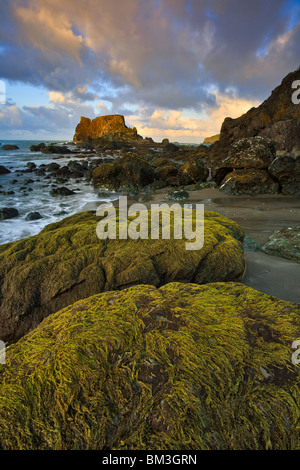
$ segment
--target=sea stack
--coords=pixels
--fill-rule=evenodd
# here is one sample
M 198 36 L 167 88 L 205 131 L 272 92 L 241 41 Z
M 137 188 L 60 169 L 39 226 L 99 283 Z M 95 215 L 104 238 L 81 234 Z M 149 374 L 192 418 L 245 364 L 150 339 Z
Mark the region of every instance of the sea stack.
M 104 116 L 99 116 L 92 120 L 89 118 L 82 116 L 80 122 L 76 127 L 75 134 L 73 140 L 76 143 L 81 142 L 85 142 L 99 138 L 109 135 L 118 137 L 127 137 L 133 139 L 138 137 L 136 128 L 130 128 L 126 126 L 124 116 L 120 115 L 106 115 Z

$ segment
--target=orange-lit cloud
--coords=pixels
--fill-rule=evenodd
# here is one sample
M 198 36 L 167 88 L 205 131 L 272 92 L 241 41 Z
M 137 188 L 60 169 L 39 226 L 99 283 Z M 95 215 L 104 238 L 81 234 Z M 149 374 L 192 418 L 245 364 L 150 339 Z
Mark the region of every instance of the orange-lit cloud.
M 7 123 L 31 126 L 33 131 L 40 121 L 52 129 L 58 121 L 68 129 L 84 114 L 124 113 L 126 120 L 136 126 L 141 134 L 158 138 L 166 136 L 173 140 L 200 140 L 208 135 L 218 133 L 225 116 L 236 117 L 266 98 L 285 75 L 299 66 L 300 46 L 300 13 L 298 0 L 253 0 L 249 3 L 236 0 L 97 0 L 0 0 L 0 58 L 2 79 L 15 83 L 24 83 L 39 87 L 49 93 L 49 107 L 42 106 L 22 108 L 18 103 L 0 112 L 0 128 L 6 129 Z
M 221 94 L 216 91 L 217 107 L 211 109 L 207 108 L 207 113 L 199 118 L 184 116 L 182 111 L 164 110 L 156 110 L 146 118 L 146 110 L 139 110 L 139 114 L 128 117 L 128 121 L 132 126 L 136 126 L 140 134 L 145 137 L 149 136 L 158 141 L 166 137 L 173 141 L 188 142 L 202 142 L 204 138 L 219 133 L 223 122 L 226 117 L 237 118 L 254 106 L 258 106 L 260 102 L 239 98 L 234 93 L 228 94 Z

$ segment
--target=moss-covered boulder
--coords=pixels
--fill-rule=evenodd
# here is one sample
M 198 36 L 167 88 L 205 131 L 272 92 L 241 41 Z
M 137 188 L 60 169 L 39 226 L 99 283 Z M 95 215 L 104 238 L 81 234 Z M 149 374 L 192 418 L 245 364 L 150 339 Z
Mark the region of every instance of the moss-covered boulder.
M 279 256 L 290 260 L 295 262 L 300 263 L 300 225 L 295 227 L 289 227 L 277 230 L 269 237 L 269 241 L 262 247 L 262 251 L 270 255 Z
M 292 344 L 300 335 L 300 306 L 273 298 L 238 283 L 219 283 L 204 285 L 172 283 L 158 289 L 153 286 L 141 285 L 119 291 L 106 292 L 78 302 L 48 317 L 32 332 L 8 349 L 6 356 L 6 365 L 0 366 L 0 448 L 8 450 L 61 450 L 156 450 L 160 449 L 189 450 L 280 450 L 299 449 L 299 390 L 300 368 L 292 362 Z
M 140 239 L 134 240 L 130 239 L 102 240 L 97 237 L 96 229 L 101 217 L 96 217 L 93 212 L 84 212 L 47 226 L 38 235 L 16 242 L 0 246 L 0 339 L 11 342 L 16 340 L 38 325 L 44 317 L 78 300 L 106 290 L 121 289 L 138 284 L 149 284 L 157 286 L 174 281 L 204 283 L 222 281 L 240 280 L 244 270 L 244 260 L 242 244 L 244 234 L 236 223 L 214 212 L 205 212 L 204 245 L 200 250 L 186 250 L 186 239 L 172 239 L 173 230 L 171 225 L 171 239 L 146 240 Z M 126 225 L 130 224 L 132 220 L 128 218 Z

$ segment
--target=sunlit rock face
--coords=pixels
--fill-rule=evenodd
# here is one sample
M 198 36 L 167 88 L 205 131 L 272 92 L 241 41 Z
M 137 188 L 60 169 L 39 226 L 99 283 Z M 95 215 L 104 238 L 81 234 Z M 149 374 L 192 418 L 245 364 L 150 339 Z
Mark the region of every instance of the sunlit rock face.
M 107 135 L 118 135 L 127 136 L 131 138 L 137 137 L 137 132 L 136 128 L 130 128 L 125 125 L 125 121 L 124 116 L 120 115 L 107 115 L 105 116 L 99 116 L 92 120 L 85 117 L 81 117 L 81 122 L 77 125 L 73 141 L 77 143 L 78 142 L 84 142 L 95 139 L 100 138 Z

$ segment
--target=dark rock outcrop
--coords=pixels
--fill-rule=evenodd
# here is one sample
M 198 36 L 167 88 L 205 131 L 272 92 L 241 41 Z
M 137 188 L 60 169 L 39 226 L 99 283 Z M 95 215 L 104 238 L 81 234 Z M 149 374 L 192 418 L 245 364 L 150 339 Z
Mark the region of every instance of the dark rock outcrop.
M 2 146 L 1 150 L 11 151 L 14 150 L 19 150 L 19 147 L 16 145 L 8 144 L 6 144 Z
M 178 170 L 179 182 L 180 185 L 187 185 L 199 182 L 205 182 L 209 175 L 209 171 L 207 167 L 203 162 L 203 160 L 197 157 L 191 157 Z
M 33 221 L 38 220 L 42 218 L 42 215 L 38 212 L 32 212 L 28 214 L 27 215 L 25 219 L 27 221 Z
M 272 141 L 256 136 L 258 137 L 243 138 L 236 141 L 231 144 L 228 154 L 223 161 L 223 166 L 235 169 L 245 169 L 249 168 L 266 169 L 276 157 L 276 150 Z
M 237 195 L 245 194 L 254 195 L 264 193 L 275 193 L 279 191 L 280 186 L 267 171 L 269 167 L 276 157 L 276 151 L 273 143 L 269 140 L 257 136 L 237 140 L 230 145 L 227 155 L 223 158 L 212 163 L 212 168 L 211 172 L 212 178 L 220 187 L 222 191 L 228 194 Z
M 70 196 L 75 194 L 75 192 L 74 191 L 69 189 L 70 188 L 62 187 L 57 187 L 59 188 L 54 188 L 50 191 L 50 195 L 54 197 L 65 196 Z
M 100 188 L 114 191 L 125 190 L 127 187 L 132 186 L 143 187 L 153 182 L 154 178 L 154 172 L 152 167 L 149 162 L 139 156 L 132 153 L 109 163 L 103 163 L 94 170 L 93 175 L 93 183 L 95 188 Z
M 30 151 L 35 152 L 40 152 L 42 148 L 46 147 L 46 144 L 45 143 L 41 143 L 37 145 L 31 145 L 30 147 Z
M 0 168 L 0 175 L 7 174 L 11 173 L 11 171 L 5 167 L 1 165 Z
M 244 194 L 253 195 L 262 194 L 266 193 L 275 194 L 278 192 L 279 188 L 278 184 L 275 182 L 265 170 L 251 169 L 241 169 L 228 173 L 222 182 L 220 190 L 227 194 L 234 195 L 240 195 Z
M 269 174 L 273 177 L 273 179 L 279 183 L 281 191 L 284 195 L 288 195 L 293 196 L 300 197 L 300 155 L 295 159 L 288 155 L 283 155 L 277 157 L 271 164 L 268 169 Z
M 46 146 L 42 146 L 40 149 L 41 152 L 45 154 L 67 154 L 71 153 L 71 151 L 67 146 L 55 145 L 48 145 Z
M 13 218 L 18 217 L 19 213 L 17 209 L 13 208 L 3 208 L 1 209 L 0 210 L 0 220 L 12 219 Z
M 292 102 L 292 95 L 295 90 L 292 87 L 293 82 L 300 79 L 300 68 L 286 76 L 278 87 L 273 90 L 271 96 L 256 108 L 251 108 L 247 113 L 236 119 L 226 118 L 222 124 L 219 141 L 214 144 L 210 147 L 210 153 L 212 157 L 226 157 L 230 146 L 233 142 L 242 138 L 258 136 L 269 139 L 275 144 L 276 150 L 291 153 L 300 153 L 300 105 L 297 105 Z

